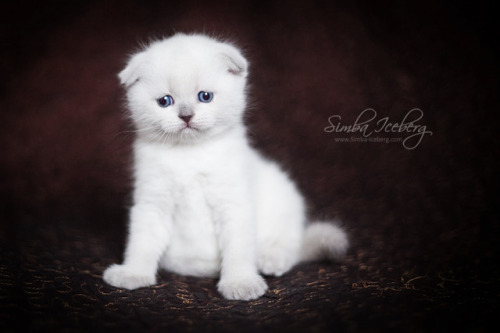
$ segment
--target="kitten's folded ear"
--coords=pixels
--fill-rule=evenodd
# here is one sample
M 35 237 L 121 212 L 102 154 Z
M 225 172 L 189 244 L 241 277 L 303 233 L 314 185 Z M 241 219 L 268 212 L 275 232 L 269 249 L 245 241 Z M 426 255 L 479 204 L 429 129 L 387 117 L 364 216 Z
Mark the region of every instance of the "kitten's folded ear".
M 140 52 L 131 56 L 125 68 L 118 74 L 121 84 L 128 88 L 137 81 L 139 80 L 141 68 L 143 65 L 145 56 L 144 52 Z
M 232 46 L 227 45 L 222 53 L 222 58 L 226 67 L 227 67 L 228 72 L 232 74 L 237 76 L 246 77 L 248 73 L 248 63 L 239 50 Z

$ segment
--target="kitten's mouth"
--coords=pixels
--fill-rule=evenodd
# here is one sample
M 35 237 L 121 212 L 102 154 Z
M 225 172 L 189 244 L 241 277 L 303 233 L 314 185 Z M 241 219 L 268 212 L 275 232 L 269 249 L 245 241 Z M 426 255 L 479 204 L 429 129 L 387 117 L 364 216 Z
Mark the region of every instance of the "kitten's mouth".
M 200 130 L 191 124 L 189 122 L 188 124 L 185 124 L 183 128 L 181 128 L 180 132 L 189 131 L 198 131 Z
M 190 123 L 186 124 L 184 124 L 184 126 L 180 129 L 178 133 L 181 135 L 193 135 L 198 134 L 202 132 L 202 130 L 196 126 Z

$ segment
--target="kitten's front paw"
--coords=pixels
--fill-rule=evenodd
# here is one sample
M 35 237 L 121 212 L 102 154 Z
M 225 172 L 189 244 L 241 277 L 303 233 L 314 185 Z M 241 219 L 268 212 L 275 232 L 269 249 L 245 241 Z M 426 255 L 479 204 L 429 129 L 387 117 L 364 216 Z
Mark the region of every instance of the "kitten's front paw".
M 106 269 L 103 275 L 103 280 L 107 283 L 115 287 L 130 290 L 148 286 L 156 284 L 156 277 L 153 275 L 147 275 L 142 272 L 125 265 L 118 265 L 114 264 L 116 265 L 112 265 Z
M 265 293 L 267 289 L 267 285 L 263 278 L 260 275 L 256 274 L 255 275 L 233 278 L 222 278 L 218 284 L 218 289 L 221 294 L 227 299 L 234 300 L 250 300 L 255 299 L 261 296 Z

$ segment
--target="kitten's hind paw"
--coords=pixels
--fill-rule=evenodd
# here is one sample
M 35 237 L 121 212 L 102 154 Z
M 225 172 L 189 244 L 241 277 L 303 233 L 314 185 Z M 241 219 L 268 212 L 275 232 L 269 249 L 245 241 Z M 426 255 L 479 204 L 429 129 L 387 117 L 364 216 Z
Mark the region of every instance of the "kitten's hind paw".
M 222 278 L 218 284 L 218 289 L 221 294 L 227 299 L 232 300 L 252 300 L 264 295 L 267 289 L 267 285 L 263 278 L 260 275 L 256 274 L 255 275 L 233 278 Z
M 118 265 L 114 264 L 116 265 L 112 265 L 106 269 L 103 275 L 103 280 L 107 283 L 115 287 L 125 289 L 131 290 L 156 284 L 156 277 L 153 275 L 148 275 L 138 270 L 125 265 Z
M 282 247 L 270 247 L 260 251 L 261 252 L 258 257 L 257 265 L 261 273 L 267 276 L 281 276 L 288 271 L 297 263 L 298 259 L 296 254 L 294 254 L 294 249 L 289 249 Z

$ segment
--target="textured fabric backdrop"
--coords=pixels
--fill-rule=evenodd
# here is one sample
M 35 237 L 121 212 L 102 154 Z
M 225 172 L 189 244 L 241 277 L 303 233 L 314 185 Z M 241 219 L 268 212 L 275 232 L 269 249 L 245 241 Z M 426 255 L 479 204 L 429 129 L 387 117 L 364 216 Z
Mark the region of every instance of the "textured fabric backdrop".
M 0 5 L 0 141 L 1 145 L 0 166 L 0 330 L 97 331 L 109 330 L 238 331 L 341 331 L 420 332 L 456 328 L 460 331 L 483 331 L 492 324 L 499 310 L 497 249 L 499 189 L 498 164 L 498 54 L 493 11 L 485 2 L 466 7 L 446 2 L 384 1 L 368 4 L 346 1 L 108 1 L 3 1 Z M 152 38 L 170 35 L 177 31 L 207 33 L 231 39 L 243 48 L 251 64 L 249 97 L 251 102 L 246 119 L 253 144 L 264 154 L 280 162 L 296 181 L 308 200 L 311 218 L 341 218 L 353 245 L 343 262 L 302 264 L 281 278 L 266 278 L 270 288 L 265 296 L 249 303 L 224 301 L 216 291 L 216 280 L 184 277 L 162 272 L 157 286 L 134 291 L 121 291 L 102 283 L 101 272 L 110 264 L 121 260 L 125 240 L 130 188 L 130 146 L 133 136 L 123 108 L 123 93 L 116 77 L 131 51 Z M 380 138 L 398 139 L 409 137 L 408 133 L 373 133 L 358 143 L 363 134 L 327 131 L 333 121 L 352 126 L 363 110 L 372 108 L 379 119 L 401 124 L 411 109 L 422 110 L 422 118 L 415 123 L 430 131 L 414 149 L 406 149 L 402 142 L 373 142 Z

